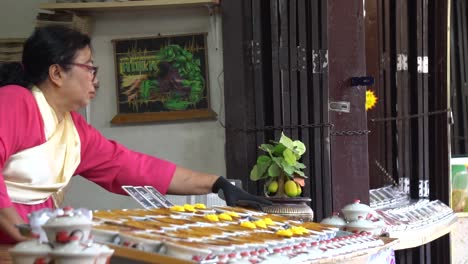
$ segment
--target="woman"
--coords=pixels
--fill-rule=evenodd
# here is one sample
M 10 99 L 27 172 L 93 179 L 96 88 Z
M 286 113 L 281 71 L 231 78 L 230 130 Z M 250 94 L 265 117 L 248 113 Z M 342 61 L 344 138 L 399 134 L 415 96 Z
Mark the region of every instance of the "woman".
M 94 66 L 89 36 L 62 26 L 50 26 L 37 29 L 25 42 L 21 64 L 12 63 L 4 65 L 0 68 L 0 243 L 12 243 L 24 240 L 14 225 L 26 222 L 28 213 L 43 208 L 54 208 L 56 200 L 73 175 L 80 175 L 114 193 L 125 194 L 121 189 L 121 185 L 132 185 L 137 186 L 152 185 L 162 193 L 181 194 L 205 194 L 211 192 L 223 191 L 228 205 L 233 205 L 239 200 L 248 200 L 263 203 L 268 202 L 260 198 L 249 194 L 234 186 L 222 177 L 193 171 L 177 166 L 170 162 L 130 150 L 116 142 L 106 139 L 95 129 L 87 124 L 85 120 L 75 111 L 87 105 L 95 97 L 98 81 L 96 76 L 98 67 Z

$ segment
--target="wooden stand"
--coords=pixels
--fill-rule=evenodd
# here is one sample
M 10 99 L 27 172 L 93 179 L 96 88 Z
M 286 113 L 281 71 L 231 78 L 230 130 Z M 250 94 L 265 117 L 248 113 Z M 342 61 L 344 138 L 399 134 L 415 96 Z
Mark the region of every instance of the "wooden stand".
M 454 218 L 449 219 L 444 223 L 438 223 L 432 226 L 420 228 L 412 230 L 406 230 L 394 232 L 390 232 L 389 235 L 390 238 L 397 238 L 400 242 L 393 249 L 398 250 L 412 248 L 420 246 L 430 242 L 438 238 L 451 232 L 455 225 L 454 225 L 457 221 L 457 217 L 452 217 Z

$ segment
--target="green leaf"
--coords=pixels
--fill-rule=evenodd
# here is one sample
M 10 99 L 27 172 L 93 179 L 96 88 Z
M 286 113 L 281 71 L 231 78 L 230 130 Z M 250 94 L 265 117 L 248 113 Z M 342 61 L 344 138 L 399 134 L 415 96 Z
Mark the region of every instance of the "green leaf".
M 295 165 L 296 163 L 296 157 L 294 153 L 289 149 L 285 149 L 283 153 L 283 156 L 286 162 L 290 165 Z
M 259 174 L 258 177 L 263 178 L 267 176 L 263 174 L 266 174 L 267 170 L 271 164 L 272 163 L 271 158 L 265 155 L 262 155 L 258 157 L 256 167 L 257 165 L 257 173 Z
M 294 173 L 295 172 L 295 168 L 291 166 L 286 166 L 288 167 L 283 167 L 284 172 L 289 176 L 291 177 Z
M 279 157 L 273 157 L 272 160 L 281 168 L 285 167 L 283 166 L 283 162 L 286 166 L 289 166 L 284 159 L 285 158 Z
M 284 151 L 287 148 L 282 144 L 278 143 L 274 148 L 273 150 L 273 154 L 276 156 L 282 156 Z
M 260 177 L 258 173 L 257 166 L 256 164 L 252 169 L 250 174 L 250 178 L 252 181 L 256 181 L 260 179 Z
M 294 148 L 293 141 L 282 132 L 282 133 L 279 143 L 283 144 L 286 148 L 293 150 Z
M 300 156 L 301 156 L 305 153 L 306 149 L 305 145 L 300 141 L 299 140 L 295 140 L 293 143 L 293 149 L 295 152 L 296 153 Z
M 305 169 L 306 167 L 303 163 L 299 162 L 296 162 L 295 167 L 295 168 L 300 170 L 301 169 Z
M 281 172 L 280 168 L 276 163 L 272 163 L 270 167 L 268 169 L 268 175 L 271 177 L 275 177 L 279 176 Z
M 270 154 L 271 154 L 274 148 L 274 146 L 270 144 L 261 144 L 261 146 L 259 148 L 264 151 Z
M 303 178 L 307 178 L 304 173 L 305 172 L 303 172 L 299 170 L 295 170 L 294 173 Z
M 271 162 L 271 158 L 269 156 L 265 155 L 262 155 L 258 157 L 257 160 L 257 164 L 267 164 L 265 163 L 270 164 Z

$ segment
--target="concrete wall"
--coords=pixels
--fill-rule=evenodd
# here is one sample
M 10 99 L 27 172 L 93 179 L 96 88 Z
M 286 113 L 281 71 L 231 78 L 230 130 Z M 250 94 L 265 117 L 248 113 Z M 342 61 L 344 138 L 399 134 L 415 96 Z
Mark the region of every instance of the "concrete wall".
M 466 250 L 468 243 L 468 217 L 460 217 L 457 222 L 455 227 L 450 236 L 451 238 L 451 249 L 452 263 L 457 264 L 468 264 L 468 251 Z
M 92 37 L 95 64 L 100 67 L 98 76 L 101 86 L 97 97 L 90 105 L 90 123 L 110 139 L 116 140 L 132 149 L 173 161 L 182 166 L 197 170 L 218 174 L 225 175 L 224 145 L 225 139 L 224 129 L 220 123 L 224 121 L 223 108 L 223 67 L 222 60 L 221 23 L 219 14 L 210 16 L 208 8 L 204 7 L 194 7 L 192 8 L 169 8 L 138 11 L 102 12 L 94 13 L 95 22 Z M 116 113 L 116 89 L 112 40 L 132 37 L 208 32 L 208 55 L 210 95 L 212 109 L 218 113 L 218 121 L 190 121 L 166 123 L 155 123 L 139 125 L 111 126 L 110 121 Z M 27 0 L 1 0 L 0 5 L 0 38 L 9 37 L 27 37 L 33 29 L 38 3 L 49 1 Z M 75 177 L 67 194 L 65 203 L 69 205 L 100 209 L 107 208 L 131 208 L 137 206 L 129 197 L 111 194 L 92 183 L 79 177 Z

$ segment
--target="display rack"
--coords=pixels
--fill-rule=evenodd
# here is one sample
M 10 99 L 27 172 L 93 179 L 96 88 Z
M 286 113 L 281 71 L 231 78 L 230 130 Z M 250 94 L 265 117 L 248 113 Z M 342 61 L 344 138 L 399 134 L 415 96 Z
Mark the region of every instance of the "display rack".
M 128 260 L 146 262 L 144 263 L 162 264 L 166 263 L 177 264 L 184 264 L 195 263 L 193 262 L 179 259 L 155 253 L 141 251 L 136 249 L 114 245 L 112 244 L 105 244 L 115 250 L 113 258 L 120 258 Z M 367 259 L 373 255 L 383 250 L 391 248 L 398 244 L 398 239 L 388 238 L 382 238 L 384 245 L 377 247 L 365 250 L 361 250 L 354 252 L 337 256 L 336 257 L 326 258 L 308 262 L 306 263 L 315 264 L 322 264 L 341 263 L 341 262 L 350 264 L 353 263 L 367 263 Z
M 398 250 L 412 248 L 420 246 L 426 244 L 447 234 L 451 232 L 454 228 L 457 221 L 457 217 L 452 217 L 443 223 L 439 223 L 436 225 L 431 225 L 423 228 L 393 232 L 389 233 L 389 237 L 399 239 L 399 243 L 394 246 L 394 250 Z

